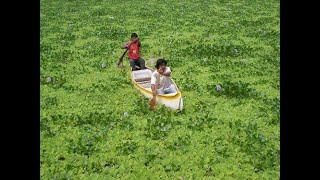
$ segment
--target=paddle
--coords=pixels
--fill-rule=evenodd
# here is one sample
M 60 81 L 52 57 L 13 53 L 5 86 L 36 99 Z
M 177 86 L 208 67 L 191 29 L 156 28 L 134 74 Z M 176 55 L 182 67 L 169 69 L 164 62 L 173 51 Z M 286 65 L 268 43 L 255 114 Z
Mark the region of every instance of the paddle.
M 118 68 L 119 67 L 123 67 L 123 58 L 124 56 L 127 52 L 129 48 L 128 47 L 119 59 L 118 63 L 117 64 Z M 131 44 L 130 43 L 130 45 L 131 45 Z M 121 63 L 121 66 L 120 65 Z

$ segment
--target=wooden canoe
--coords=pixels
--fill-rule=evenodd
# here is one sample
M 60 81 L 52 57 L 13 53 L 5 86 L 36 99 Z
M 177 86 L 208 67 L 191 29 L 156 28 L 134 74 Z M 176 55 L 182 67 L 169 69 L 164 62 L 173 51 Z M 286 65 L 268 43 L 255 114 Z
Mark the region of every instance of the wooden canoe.
M 150 99 L 152 96 L 151 84 L 150 83 L 152 74 L 154 70 L 153 70 L 149 68 L 143 70 L 131 71 L 131 67 L 130 69 L 130 77 L 132 82 L 137 89 L 146 97 Z M 170 76 L 171 84 L 173 84 L 176 89 L 176 93 L 166 94 L 160 95 L 159 93 L 156 97 L 156 102 L 160 104 L 162 104 L 169 108 L 176 110 L 182 110 L 183 108 L 183 104 L 182 95 L 180 91 L 175 83 L 172 79 Z

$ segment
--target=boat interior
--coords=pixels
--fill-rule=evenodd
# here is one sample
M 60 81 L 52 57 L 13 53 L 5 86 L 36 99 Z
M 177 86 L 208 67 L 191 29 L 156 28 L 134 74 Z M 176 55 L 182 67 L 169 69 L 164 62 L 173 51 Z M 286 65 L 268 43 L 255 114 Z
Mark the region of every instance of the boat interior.
M 142 70 L 132 71 L 132 75 L 134 80 L 138 84 L 144 88 L 149 91 L 151 91 L 151 78 L 153 71 L 154 70 L 148 69 L 144 69 Z M 164 96 L 172 96 L 176 94 L 177 93 L 172 93 L 163 95 Z M 172 81 L 171 79 L 171 84 L 175 84 Z
M 152 72 L 153 74 L 152 70 L 148 69 L 142 69 L 144 70 L 132 71 L 133 78 L 137 83 L 138 84 L 142 86 L 142 87 L 148 89 L 146 88 L 151 88 L 151 83 L 150 85 L 151 80 Z

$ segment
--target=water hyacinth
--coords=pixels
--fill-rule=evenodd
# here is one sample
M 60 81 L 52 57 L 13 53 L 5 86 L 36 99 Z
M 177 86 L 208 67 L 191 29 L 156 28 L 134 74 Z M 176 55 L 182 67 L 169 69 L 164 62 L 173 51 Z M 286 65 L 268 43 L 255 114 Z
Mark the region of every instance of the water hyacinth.
M 221 86 L 220 85 L 216 85 L 216 89 L 217 91 L 221 91 Z
M 265 36 L 266 34 L 265 30 L 264 32 L 263 30 L 262 36 Z
M 174 177 L 180 179 L 193 176 L 199 179 L 211 179 L 218 177 L 241 179 L 245 177 L 260 179 L 278 179 L 280 174 L 280 148 L 279 144 L 280 104 L 280 66 L 280 24 L 279 1 L 259 1 L 218 1 L 214 4 L 203 1 L 170 1 L 170 6 L 166 6 L 164 2 L 152 1 L 142 4 L 135 0 L 130 4 L 137 4 L 137 9 L 122 11 L 127 5 L 127 1 L 81 1 L 77 0 L 72 3 L 64 1 L 49 1 L 41 0 L 40 45 L 40 119 L 41 152 L 40 175 L 42 179 L 81 177 L 85 179 L 105 179 L 105 177 L 142 177 L 140 179 L 162 177 Z M 131 80 L 128 53 L 123 56 L 122 70 L 116 64 L 126 49 L 121 49 L 122 43 L 128 42 L 133 31 L 138 34 L 142 44 L 141 56 L 145 61 L 145 65 L 153 69 L 158 58 L 165 58 L 172 69 L 171 77 L 176 84 L 184 100 L 176 103 L 183 105 L 183 110 L 172 110 L 158 103 L 152 112 L 150 108 L 150 99 L 139 92 L 135 85 Z M 189 161 L 190 156 L 201 162 L 195 167 L 193 161 Z M 239 168 L 234 166 L 234 162 L 246 162 Z M 212 152 L 213 156 L 203 157 L 203 152 Z M 53 173 L 59 171 L 62 162 L 64 167 L 61 173 Z M 136 26 L 142 20 L 140 28 Z M 256 11 L 257 4 L 261 5 Z M 134 98 L 128 100 L 129 95 Z M 229 132 L 230 136 L 223 136 Z M 159 101 L 164 99 L 158 96 Z M 52 153 L 53 143 L 55 148 Z
M 167 127 L 166 126 L 162 128 L 161 127 L 161 131 L 167 131 Z
M 206 58 L 205 58 L 202 60 L 206 63 L 208 59 Z
M 47 81 L 49 84 L 52 80 L 52 77 L 49 76 L 47 79 Z

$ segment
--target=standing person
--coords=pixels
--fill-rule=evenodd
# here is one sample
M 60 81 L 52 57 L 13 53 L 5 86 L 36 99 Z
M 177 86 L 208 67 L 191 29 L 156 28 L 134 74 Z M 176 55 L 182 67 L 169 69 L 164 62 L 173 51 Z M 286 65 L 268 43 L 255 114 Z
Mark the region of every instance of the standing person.
M 155 66 L 156 68 L 151 77 L 151 84 L 152 94 L 153 96 L 150 101 L 150 107 L 153 111 L 154 107 L 157 93 L 158 94 L 165 94 L 176 93 L 176 89 L 174 85 L 175 84 L 172 84 L 170 79 L 171 71 L 170 67 L 167 67 L 167 61 L 164 59 L 158 59 Z
M 135 71 L 136 69 L 136 65 L 139 66 L 140 69 L 145 69 L 145 60 L 140 57 L 140 48 L 141 44 L 139 40 L 138 36 L 136 33 L 132 33 L 131 36 L 131 40 L 128 42 L 123 46 L 121 47 L 124 49 L 128 49 L 128 56 L 131 68 L 132 68 L 132 71 Z

